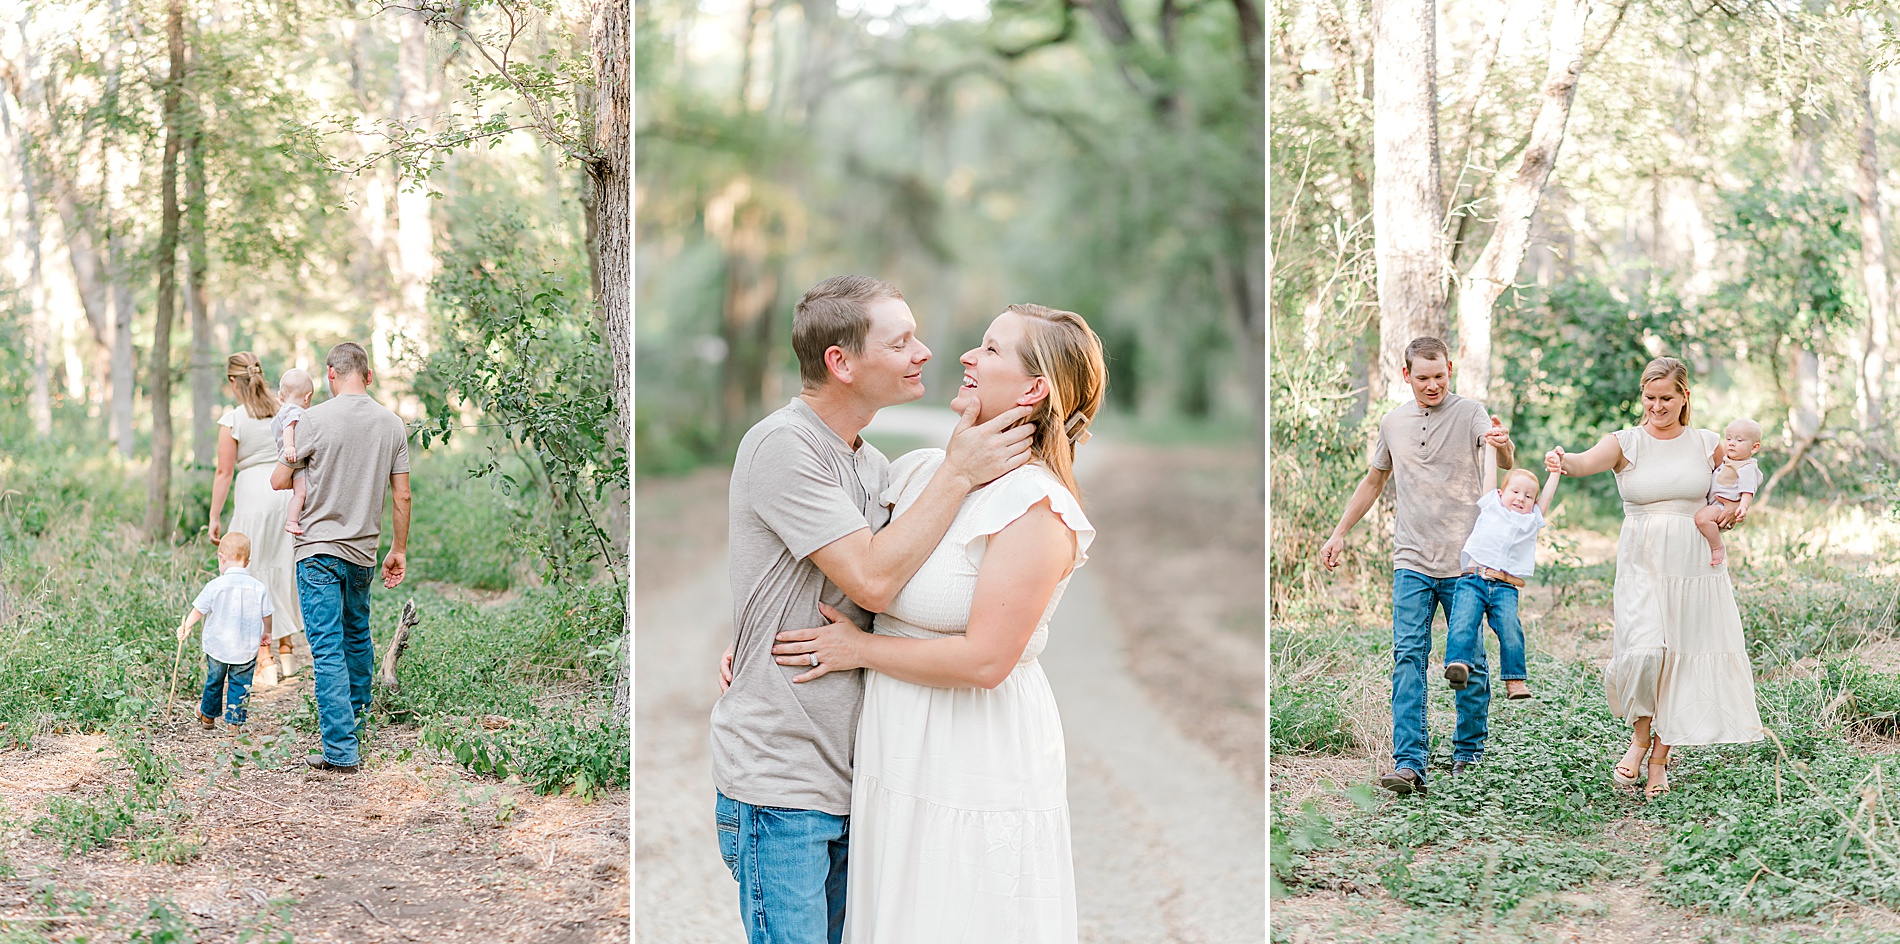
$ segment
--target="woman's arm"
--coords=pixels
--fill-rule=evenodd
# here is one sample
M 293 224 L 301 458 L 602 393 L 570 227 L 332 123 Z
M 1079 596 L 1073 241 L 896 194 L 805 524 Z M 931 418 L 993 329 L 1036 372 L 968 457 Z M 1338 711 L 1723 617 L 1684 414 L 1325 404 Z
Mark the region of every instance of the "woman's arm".
M 230 428 L 220 424 L 208 527 L 210 540 L 215 542 L 221 538 L 221 515 L 232 483 L 237 450 L 237 445 Z
M 997 687 L 1014 669 L 1055 589 L 1069 570 L 1075 552 L 1074 535 L 1044 499 L 990 538 L 978 573 L 967 632 L 961 636 L 926 640 L 869 634 L 843 622 L 778 634 L 773 651 L 779 665 L 809 665 L 808 653 L 818 652 L 819 665 L 793 680 L 801 683 L 835 670 L 867 667 L 915 684 L 942 688 Z M 839 620 L 838 614 L 826 607 L 826 617 Z
M 1560 446 L 1547 453 L 1546 463 L 1547 470 L 1570 476 L 1585 476 L 1613 470 L 1620 471 L 1626 464 L 1619 442 L 1614 435 L 1605 435 L 1597 444 L 1581 454 L 1566 454 Z

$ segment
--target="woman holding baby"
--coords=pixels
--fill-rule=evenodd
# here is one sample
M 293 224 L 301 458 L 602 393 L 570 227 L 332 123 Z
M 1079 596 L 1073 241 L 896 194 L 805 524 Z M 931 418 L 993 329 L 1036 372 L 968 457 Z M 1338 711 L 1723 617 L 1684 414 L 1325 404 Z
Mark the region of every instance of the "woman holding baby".
M 1648 797 L 1668 791 L 1667 764 L 1672 746 L 1756 741 L 1764 737 L 1738 610 L 1727 568 L 1711 562 L 1711 544 L 1698 529 L 1697 515 L 1709 504 L 1712 471 L 1726 456 L 1724 437 L 1711 430 L 1690 428 L 1691 402 L 1685 365 L 1673 357 L 1650 361 L 1641 378 L 1642 424 L 1607 435 L 1588 450 L 1571 456 L 1560 447 L 1546 455 L 1546 469 L 1572 477 L 1614 471 L 1625 514 L 1618 547 L 1613 604 L 1613 656 L 1603 672 L 1612 713 L 1633 725 L 1631 744 L 1611 775 L 1619 786 L 1636 786 L 1647 754 Z M 1724 528 L 1737 519 L 1733 504 L 1707 516 Z

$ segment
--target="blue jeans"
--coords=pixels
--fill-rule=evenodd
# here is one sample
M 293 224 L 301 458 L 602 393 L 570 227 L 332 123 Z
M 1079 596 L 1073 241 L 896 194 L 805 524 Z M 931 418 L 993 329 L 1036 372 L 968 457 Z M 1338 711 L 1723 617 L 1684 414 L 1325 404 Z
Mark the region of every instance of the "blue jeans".
M 227 664 L 206 655 L 206 680 L 199 711 L 206 718 L 217 718 L 222 711 L 226 723 L 234 726 L 244 724 L 247 719 L 246 702 L 256 663 L 256 658 L 242 665 Z M 226 689 L 228 682 L 228 698 Z
M 1392 678 L 1393 752 L 1395 767 L 1415 770 L 1423 781 L 1430 748 L 1426 714 L 1428 669 L 1432 641 L 1431 628 L 1435 611 L 1442 609 L 1450 619 L 1458 577 L 1437 578 L 1406 569 L 1397 569 L 1393 581 L 1393 641 L 1395 665 Z M 1489 679 L 1482 649 L 1473 660 L 1467 688 L 1453 694 L 1458 717 L 1453 744 L 1453 761 L 1480 760 L 1488 731 Z
M 297 562 L 296 576 L 307 641 L 310 648 L 324 760 L 338 766 L 354 766 L 359 763 L 358 714 L 369 708 L 374 655 L 370 624 L 370 583 L 374 568 L 354 564 L 332 556 L 320 555 Z
M 844 915 L 849 817 L 821 812 L 750 805 L 716 793 L 715 817 L 721 856 L 739 885 L 741 914 L 745 922 L 748 944 L 841 944 Z
M 1508 583 L 1469 574 L 1458 579 L 1448 622 L 1447 662 L 1459 661 L 1475 667 L 1484 656 L 1482 629 L 1487 622 L 1499 641 L 1501 680 L 1527 680 L 1525 640 L 1518 614 L 1518 588 Z

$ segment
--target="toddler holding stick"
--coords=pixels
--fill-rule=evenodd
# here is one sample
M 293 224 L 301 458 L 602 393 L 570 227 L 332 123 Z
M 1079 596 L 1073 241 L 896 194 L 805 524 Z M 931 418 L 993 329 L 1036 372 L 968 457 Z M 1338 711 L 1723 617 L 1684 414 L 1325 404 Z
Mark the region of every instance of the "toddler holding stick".
M 206 730 L 212 730 L 221 711 L 227 724 L 239 728 L 247 721 L 246 702 L 258 658 L 270 659 L 272 601 L 266 586 L 246 572 L 251 556 L 251 540 L 241 532 L 226 533 L 217 544 L 220 574 L 199 593 L 177 630 L 181 645 L 193 626 L 203 621 L 201 643 L 206 655 L 206 683 L 196 717 Z

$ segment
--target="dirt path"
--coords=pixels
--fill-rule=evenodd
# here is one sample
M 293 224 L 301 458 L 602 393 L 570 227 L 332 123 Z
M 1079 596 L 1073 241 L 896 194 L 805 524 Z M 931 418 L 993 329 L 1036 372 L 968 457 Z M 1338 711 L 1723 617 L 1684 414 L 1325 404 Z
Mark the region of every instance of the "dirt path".
M 1082 941 L 1103 944 L 1223 944 L 1261 939 L 1264 922 L 1264 796 L 1248 777 L 1201 742 L 1184 736 L 1130 672 L 1128 654 L 1099 569 L 1085 567 L 1074 577 L 1051 627 L 1051 645 L 1041 657 L 1062 711 L 1069 758 L 1069 784 Z M 737 889 L 718 858 L 711 819 L 712 790 L 706 720 L 717 694 L 713 668 L 730 630 L 730 599 L 722 556 L 662 588 L 644 584 L 636 594 L 636 940 L 670 944 L 719 944 L 744 940 L 736 918 Z M 1085 486 L 1116 468 L 1111 449 L 1090 447 L 1096 459 L 1079 470 Z
M 590 805 L 475 776 L 418 743 L 415 728 L 379 725 L 364 744 L 365 772 L 352 776 L 312 773 L 303 768 L 304 738 L 285 743 L 274 769 L 242 768 L 239 779 L 208 774 L 239 743 L 222 727 L 208 735 L 193 721 L 160 726 L 149 746 L 180 764 L 176 790 L 189 817 L 179 831 L 203 838 L 203 853 L 185 865 L 138 863 L 117 846 L 70 856 L 28 826 L 47 812 L 51 798 L 95 798 L 129 777 L 104 736 L 44 737 L 34 750 L 0 757 L 0 843 L 0 899 L 0 930 L 37 930 L 52 941 L 125 941 L 144 921 L 148 901 L 169 900 L 198 936 L 177 940 L 228 941 L 260 928 L 289 932 L 297 942 L 515 942 L 545 944 L 624 941 L 628 919 L 627 794 L 613 793 Z M 254 701 L 248 736 L 254 743 L 281 730 L 281 718 L 300 710 L 311 685 L 306 674 L 295 683 L 262 691 Z M 270 915 L 278 901 L 288 905 L 288 920 Z

